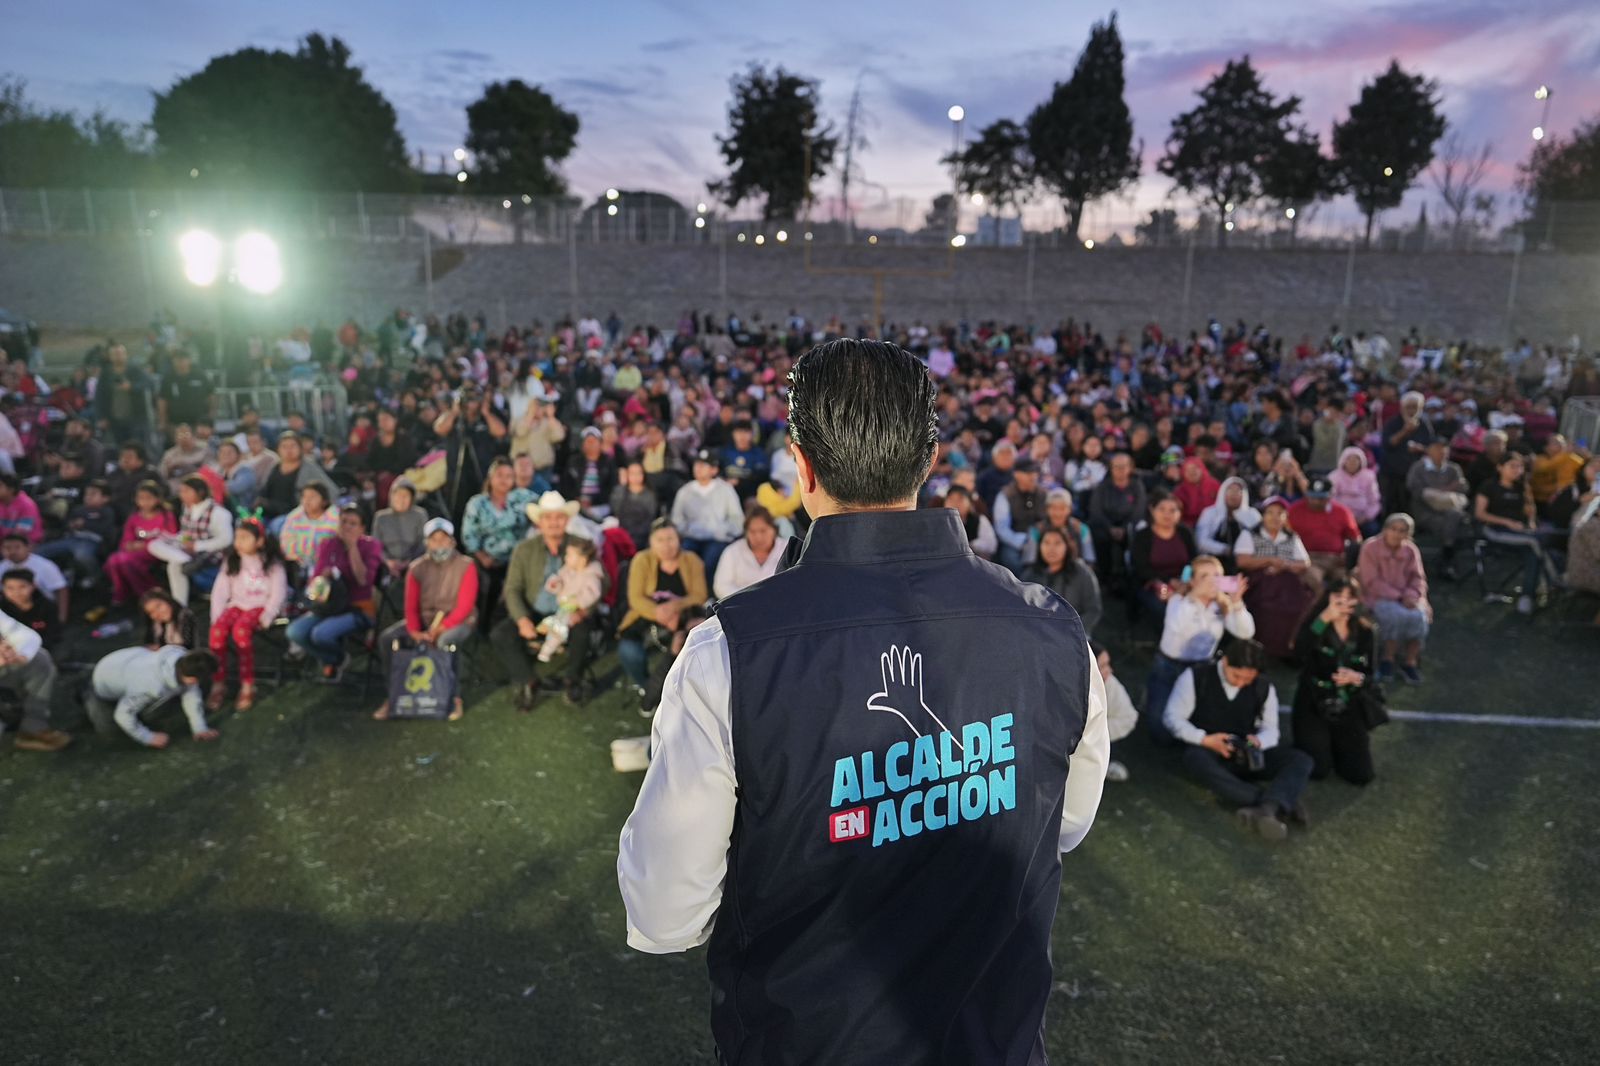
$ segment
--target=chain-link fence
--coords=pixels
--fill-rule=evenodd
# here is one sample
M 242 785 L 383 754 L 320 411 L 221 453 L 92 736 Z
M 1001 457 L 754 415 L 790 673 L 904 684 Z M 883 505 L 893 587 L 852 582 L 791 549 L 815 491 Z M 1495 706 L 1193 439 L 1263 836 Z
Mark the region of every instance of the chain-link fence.
M 612 190 L 588 203 L 571 197 L 334 193 L 250 193 L 180 188 L 167 189 L 0 189 L 0 237 L 117 234 L 169 235 L 191 226 L 257 226 L 286 238 L 372 242 L 421 241 L 458 245 L 767 242 L 927 246 L 1051 247 L 1083 243 L 1093 247 L 1223 247 L 1269 249 L 1362 247 L 1407 252 L 1501 252 L 1552 250 L 1600 253 L 1600 203 L 1543 203 L 1513 224 L 1470 213 L 1455 218 L 1438 203 L 1382 213 L 1375 220 L 1369 245 L 1364 218 L 1346 201 L 1292 208 L 1256 203 L 1209 213 L 1184 200 L 1143 208 L 1130 199 L 1105 199 L 1087 205 L 1075 234 L 1069 234 L 1063 209 L 1056 203 L 1033 202 L 999 209 L 974 196 L 941 197 L 938 189 L 892 191 L 872 186 L 860 197 L 821 196 L 802 217 L 767 221 L 742 210 L 729 214 L 710 201 L 684 202 L 656 192 Z

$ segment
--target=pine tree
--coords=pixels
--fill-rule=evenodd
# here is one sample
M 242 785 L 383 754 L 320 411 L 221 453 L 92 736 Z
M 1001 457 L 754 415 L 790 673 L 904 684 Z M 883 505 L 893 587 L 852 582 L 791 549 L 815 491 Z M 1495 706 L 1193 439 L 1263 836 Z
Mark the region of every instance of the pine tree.
M 1095 24 L 1069 81 L 1056 83 L 1049 99 L 1034 110 L 1025 123 L 1036 179 L 1062 199 L 1067 216 L 1067 234 L 1075 242 L 1086 202 L 1115 193 L 1138 178 L 1140 151 L 1134 148 L 1132 120 L 1125 100 L 1124 53 L 1114 13 L 1108 22 Z
M 1375 80 L 1365 85 L 1345 122 L 1334 124 L 1333 149 L 1340 178 L 1366 216 L 1365 243 L 1369 244 L 1376 212 L 1398 206 L 1404 195 L 1434 158 L 1434 146 L 1446 130 L 1446 120 L 1438 110 L 1437 83 L 1404 72 L 1394 60 L 1387 70 Z
M 1201 104 L 1173 120 L 1166 153 L 1157 165 L 1160 172 L 1174 179 L 1178 186 L 1214 207 L 1219 223 L 1219 242 L 1225 243 L 1230 213 L 1262 195 L 1262 173 L 1287 138 L 1289 121 L 1299 108 L 1300 98 L 1292 96 L 1280 101 L 1264 88 L 1247 55 L 1238 61 L 1230 61 L 1199 93 Z

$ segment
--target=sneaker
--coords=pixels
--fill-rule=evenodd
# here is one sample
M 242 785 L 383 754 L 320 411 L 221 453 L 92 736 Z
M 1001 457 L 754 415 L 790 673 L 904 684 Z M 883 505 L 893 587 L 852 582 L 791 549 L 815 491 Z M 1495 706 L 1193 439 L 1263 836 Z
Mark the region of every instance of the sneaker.
M 1516 609 L 1520 614 L 1527 615 L 1532 615 L 1534 608 L 1534 603 L 1532 597 L 1526 594 L 1522 594 L 1518 599 L 1516 603 Z
M 306 649 L 300 644 L 290 641 L 285 652 L 285 657 L 291 661 L 298 661 L 304 658 L 306 654 Z
M 1392 681 L 1395 675 L 1395 668 L 1393 662 L 1389 661 L 1380 661 L 1377 673 L 1377 679 L 1381 683 Z
M 525 714 L 530 713 L 536 706 L 540 693 L 539 685 L 524 685 L 519 686 L 514 696 L 514 705 L 517 712 Z
M 15 750 L 45 752 L 58 752 L 71 744 L 73 738 L 62 730 L 46 729 L 38 732 L 21 731 L 17 734 L 14 744 Z
M 352 660 L 350 654 L 346 653 L 337 665 L 324 665 L 321 669 L 321 677 L 324 684 L 338 684 L 342 679 Z
M 1411 665 L 1401 665 L 1400 672 L 1406 683 L 1414 685 L 1419 685 L 1423 683 L 1423 678 L 1417 666 Z
M 1240 808 L 1235 815 L 1244 828 L 1253 829 L 1268 841 L 1277 842 L 1284 840 L 1287 835 L 1287 827 L 1280 817 L 1276 808 L 1268 803 Z
M 1128 781 L 1130 776 L 1127 768 L 1121 761 L 1112 760 L 1108 763 L 1105 781 L 1119 783 Z

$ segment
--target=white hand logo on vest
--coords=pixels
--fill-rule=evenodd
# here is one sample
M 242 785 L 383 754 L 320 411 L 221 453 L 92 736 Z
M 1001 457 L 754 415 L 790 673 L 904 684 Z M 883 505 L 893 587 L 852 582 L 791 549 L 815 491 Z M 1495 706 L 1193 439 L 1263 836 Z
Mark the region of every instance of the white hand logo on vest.
M 1017 785 L 1016 749 L 1013 739 L 1014 716 L 1008 712 L 961 726 L 959 738 L 927 705 L 923 692 L 923 656 L 907 647 L 893 646 L 880 656 L 882 688 L 867 699 L 866 710 L 895 715 L 909 728 L 915 739 L 897 741 L 882 752 L 871 749 L 835 760 L 828 826 L 829 840 L 834 843 L 870 839 L 874 848 L 929 831 L 939 831 L 1016 809 Z
M 880 656 L 883 688 L 868 698 L 867 710 L 894 714 L 906 723 L 914 735 L 921 737 L 924 731 L 913 722 L 911 716 L 930 719 L 939 732 L 949 732 L 947 727 L 927 705 L 923 693 L 923 657 L 908 647 L 893 646 Z M 964 750 L 960 742 L 954 741 L 956 748 Z

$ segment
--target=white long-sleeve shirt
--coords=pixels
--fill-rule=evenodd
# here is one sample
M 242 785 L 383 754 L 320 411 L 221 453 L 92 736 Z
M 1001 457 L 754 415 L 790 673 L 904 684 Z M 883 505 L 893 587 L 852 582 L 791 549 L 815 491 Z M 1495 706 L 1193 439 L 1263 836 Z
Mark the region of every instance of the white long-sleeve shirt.
M 768 555 L 765 562 L 758 562 L 746 538 L 741 537 L 728 546 L 720 557 L 713 582 L 712 590 L 715 597 L 720 600 L 775 573 L 785 548 L 784 539 L 780 537 Z
M 1184 671 L 1175 683 L 1163 714 L 1164 722 L 1173 736 L 1186 743 L 1200 746 L 1207 733 L 1191 722 L 1196 704 L 1194 669 L 1216 669 L 1226 694 L 1230 700 L 1238 696 L 1239 688 L 1228 683 L 1221 661 L 1211 666 L 1198 666 Z M 1269 683 L 1267 696 L 1261 712 L 1261 719 L 1255 734 L 1263 751 L 1275 747 L 1279 739 L 1279 705 L 1274 686 Z
M 742 535 L 744 514 L 736 492 L 732 486 L 719 478 L 714 478 L 705 484 L 695 481 L 688 482 L 679 489 L 672 504 L 671 517 L 681 536 L 692 539 L 730 542 Z
M 199 734 L 209 729 L 200 692 L 196 685 L 184 685 L 176 678 L 176 664 L 190 649 L 170 644 L 156 651 L 136 645 L 105 655 L 95 666 L 92 681 L 94 692 L 101 699 L 115 703 L 114 720 L 128 735 L 141 744 L 148 746 L 154 735 L 139 719 L 140 713 L 181 693 L 181 704 L 193 734 Z
M 682 952 L 708 941 L 719 909 L 727 870 L 727 853 L 735 816 L 737 783 L 730 714 L 732 679 L 727 640 L 716 617 L 694 628 L 668 676 L 652 729 L 651 760 L 634 809 L 622 831 L 619 844 L 618 878 L 627 913 L 627 940 L 632 948 L 651 953 Z M 1081 740 L 1070 758 L 1059 840 L 1060 852 L 1071 851 L 1088 834 L 1101 797 L 1109 752 L 1105 686 L 1090 654 L 1088 714 Z
M 1184 662 L 1208 659 L 1214 654 L 1225 631 L 1240 639 L 1252 639 L 1256 630 L 1253 617 L 1240 601 L 1232 610 L 1225 613 L 1215 600 L 1205 605 L 1185 594 L 1168 600 L 1159 651 L 1169 658 Z

